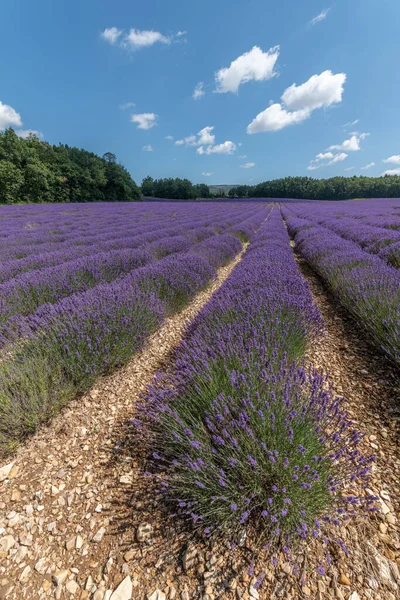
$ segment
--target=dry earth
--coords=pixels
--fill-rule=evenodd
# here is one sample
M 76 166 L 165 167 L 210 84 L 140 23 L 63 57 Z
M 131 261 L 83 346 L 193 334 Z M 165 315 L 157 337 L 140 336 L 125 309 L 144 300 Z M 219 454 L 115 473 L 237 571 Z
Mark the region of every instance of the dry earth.
M 400 541 L 397 518 L 400 495 L 400 459 L 398 433 L 400 414 L 398 373 L 378 354 L 347 315 L 333 300 L 304 263 L 298 260 L 304 275 L 310 281 L 314 295 L 327 324 L 327 338 L 310 348 L 308 360 L 332 373 L 338 393 L 347 397 L 349 409 L 362 430 L 368 434 L 364 443 L 367 450 L 376 453 L 378 458 L 371 485 L 373 492 L 382 498 L 379 515 L 348 526 L 343 533 L 351 542 L 351 557 L 338 552 L 328 576 L 317 579 L 311 570 L 304 586 L 290 574 L 290 565 L 283 564 L 271 571 L 261 555 L 255 563 L 255 575 L 262 569 L 266 571 L 265 584 L 257 591 L 253 586 L 255 581 L 248 568 L 252 560 L 251 545 L 247 540 L 235 553 L 216 543 L 205 542 L 191 535 L 175 520 L 170 519 L 161 499 L 144 476 L 137 456 L 129 423 L 137 400 L 157 371 L 168 364 L 186 326 L 231 272 L 240 258 L 219 272 L 217 281 L 179 314 L 168 320 L 152 338 L 146 348 L 125 367 L 110 377 L 102 378 L 91 392 L 73 402 L 48 426 L 43 428 L 20 449 L 9 465 L 0 470 L 0 599 L 14 600 L 54 598 L 107 600 L 224 599 L 296 599 L 306 597 L 321 600 L 332 598 L 348 600 L 396 600 L 399 596 Z

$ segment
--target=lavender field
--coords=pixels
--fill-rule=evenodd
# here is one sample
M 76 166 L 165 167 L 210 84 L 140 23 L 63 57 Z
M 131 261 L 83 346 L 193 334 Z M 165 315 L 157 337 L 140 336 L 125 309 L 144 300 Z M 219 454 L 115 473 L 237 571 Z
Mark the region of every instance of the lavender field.
M 310 360 L 313 346 L 329 352 L 330 327 L 324 318 L 312 284 L 301 265 L 306 265 L 329 299 L 348 314 L 355 328 L 393 373 L 400 367 L 400 201 L 395 199 L 330 202 L 267 199 L 263 202 L 157 203 L 109 203 L 2 207 L 0 216 L 0 450 L 4 455 L 14 451 L 39 425 L 50 421 L 69 401 L 89 391 L 102 378 L 133 361 L 154 334 L 213 284 L 221 270 L 237 260 L 237 265 L 189 322 L 173 351 L 132 408 L 131 433 L 144 455 L 140 477 L 149 481 L 170 512 L 204 540 L 219 539 L 238 549 L 246 538 L 252 550 L 274 568 L 286 561 L 297 578 L 304 556 L 308 556 L 319 579 L 331 572 L 336 555 L 349 555 L 347 526 L 361 515 L 374 520 L 381 509 L 374 482 L 377 456 L 366 443 L 362 424 L 349 409 L 348 400 L 335 393 L 335 372 Z M 267 572 L 250 566 L 252 598 L 256 598 Z

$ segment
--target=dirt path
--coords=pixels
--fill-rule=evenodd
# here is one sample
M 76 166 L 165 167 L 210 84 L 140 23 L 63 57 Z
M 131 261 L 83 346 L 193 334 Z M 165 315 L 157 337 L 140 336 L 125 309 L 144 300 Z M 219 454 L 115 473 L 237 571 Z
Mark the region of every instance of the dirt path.
M 156 500 L 150 488 L 147 499 L 141 491 L 139 501 L 135 492 L 135 482 L 140 477 L 129 448 L 120 447 L 136 400 L 167 361 L 169 355 L 180 341 L 184 329 L 241 260 L 243 252 L 229 265 L 221 269 L 212 285 L 194 299 L 186 309 L 166 321 L 159 331 L 154 334 L 143 351 L 134 357 L 129 364 L 111 376 L 102 378 L 88 394 L 70 403 L 49 426 L 44 427 L 19 450 L 11 462 L 0 469 L 0 599 L 14 600 L 52 598 L 85 598 L 121 600 L 131 598 L 129 591 L 133 586 L 133 598 L 142 598 L 154 591 L 154 572 L 147 568 L 147 553 L 155 554 L 151 544 L 156 533 L 145 544 L 146 531 L 137 532 L 137 526 L 149 520 L 153 529 L 157 528 L 153 504 Z M 164 537 L 165 551 L 169 550 L 168 537 Z M 120 593 L 112 592 L 123 581 Z M 162 558 L 158 569 L 164 570 Z M 140 544 L 134 537 L 144 538 Z
M 367 538 L 355 530 L 351 541 L 352 551 L 349 562 L 343 564 L 343 571 L 351 583 L 351 587 L 342 587 L 343 596 L 347 599 L 345 590 L 356 589 L 361 598 L 392 600 L 399 597 L 400 583 L 399 571 L 400 563 L 400 547 L 398 514 L 400 516 L 400 373 L 374 346 L 349 315 L 334 298 L 304 260 L 297 256 L 299 267 L 311 286 L 312 292 L 327 326 L 326 336 L 309 348 L 307 360 L 318 368 L 322 368 L 331 374 L 336 393 L 346 398 L 348 411 L 361 432 L 367 434 L 362 444 L 364 450 L 377 456 L 371 484 L 372 492 L 381 498 L 380 512 L 369 520 Z M 374 558 L 374 549 L 380 553 Z M 385 558 L 390 560 L 385 564 Z

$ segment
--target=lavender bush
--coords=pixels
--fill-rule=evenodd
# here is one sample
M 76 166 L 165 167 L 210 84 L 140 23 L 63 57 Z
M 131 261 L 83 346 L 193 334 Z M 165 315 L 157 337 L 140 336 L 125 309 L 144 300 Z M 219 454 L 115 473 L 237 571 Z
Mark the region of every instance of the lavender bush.
M 176 353 L 176 365 L 173 373 L 160 373 L 141 404 L 134 422 L 149 450 L 153 472 L 167 500 L 175 506 L 175 510 L 206 535 L 225 533 L 235 543 L 246 530 L 256 544 L 287 549 L 297 540 L 311 536 L 322 537 L 326 522 L 338 525 L 352 514 L 355 504 L 371 501 L 367 496 L 357 498 L 346 493 L 347 485 L 367 476 L 371 459 L 363 458 L 357 448 L 360 439 L 343 407 L 343 400 L 334 396 L 324 375 L 313 370 L 306 372 L 300 362 L 307 342 L 323 330 L 322 318 L 313 302 L 310 290 L 297 269 L 285 227 L 279 213 L 276 209 L 259 231 L 240 264 L 190 326 Z

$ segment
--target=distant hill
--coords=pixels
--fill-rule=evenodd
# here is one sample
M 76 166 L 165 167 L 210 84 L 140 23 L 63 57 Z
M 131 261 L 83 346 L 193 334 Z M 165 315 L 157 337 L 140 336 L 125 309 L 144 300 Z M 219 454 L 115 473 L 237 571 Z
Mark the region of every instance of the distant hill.
M 210 185 L 208 186 L 212 194 L 216 194 L 222 192 L 223 192 L 228 195 L 229 190 L 233 188 L 237 187 L 237 184 L 230 184 L 232 185 L 226 184 L 221 184 L 219 185 Z

